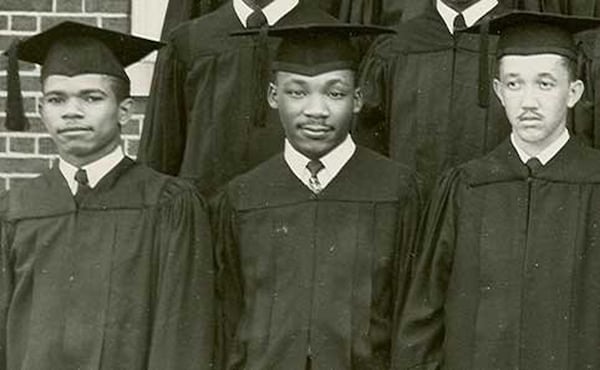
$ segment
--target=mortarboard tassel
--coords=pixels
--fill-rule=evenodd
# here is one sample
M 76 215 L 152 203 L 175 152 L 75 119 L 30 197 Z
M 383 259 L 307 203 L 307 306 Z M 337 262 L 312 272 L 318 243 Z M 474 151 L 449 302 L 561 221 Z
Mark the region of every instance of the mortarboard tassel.
M 18 50 L 19 40 L 12 41 L 12 43 L 6 53 L 8 57 L 7 80 L 7 92 L 6 115 L 5 127 L 9 130 L 14 131 L 24 131 L 28 130 L 30 125 L 28 120 L 25 116 L 23 105 L 23 100 L 20 81 L 19 71 Z
M 479 71 L 478 94 L 478 100 L 479 106 L 485 108 L 489 106 L 489 90 L 490 86 L 489 71 L 489 23 L 484 21 L 481 26 L 480 35 L 479 58 Z

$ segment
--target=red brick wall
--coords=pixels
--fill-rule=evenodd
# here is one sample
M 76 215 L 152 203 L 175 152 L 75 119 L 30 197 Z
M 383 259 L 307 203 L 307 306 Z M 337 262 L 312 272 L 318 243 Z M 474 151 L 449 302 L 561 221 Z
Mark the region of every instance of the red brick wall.
M 56 157 L 56 149 L 40 120 L 37 107 L 40 94 L 39 67 L 33 64 L 23 63 L 19 66 L 26 114 L 31 123 L 31 129 L 27 132 L 8 132 L 4 129 L 6 93 L 6 59 L 3 55 L 0 59 L 0 190 L 18 186 L 19 182 L 37 175 L 38 173 L 51 166 Z M 6 50 L 14 37 L 26 37 L 41 31 L 63 20 L 72 20 L 130 33 L 130 0 L 0 0 L 0 51 Z M 123 136 L 125 151 L 134 158 L 137 152 L 145 99 L 136 96 L 133 120 L 124 127 Z

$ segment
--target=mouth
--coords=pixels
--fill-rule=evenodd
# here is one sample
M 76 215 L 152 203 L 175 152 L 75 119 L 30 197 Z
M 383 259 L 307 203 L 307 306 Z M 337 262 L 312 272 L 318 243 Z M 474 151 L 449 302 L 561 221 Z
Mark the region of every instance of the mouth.
M 327 136 L 333 129 L 333 128 L 327 125 L 319 123 L 307 123 L 305 124 L 300 124 L 299 126 L 300 130 L 304 133 L 304 135 L 310 138 L 317 139 Z
M 58 130 L 57 131 L 58 134 L 75 134 L 85 132 L 89 132 L 93 131 L 90 127 L 82 126 L 70 126 L 68 127 L 62 128 Z

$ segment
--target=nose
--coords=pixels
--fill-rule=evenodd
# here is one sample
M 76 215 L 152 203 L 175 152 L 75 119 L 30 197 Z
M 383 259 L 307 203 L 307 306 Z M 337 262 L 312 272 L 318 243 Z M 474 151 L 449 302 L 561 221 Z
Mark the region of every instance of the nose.
M 62 116 L 64 118 L 78 118 L 84 116 L 81 102 L 78 98 L 71 97 L 66 100 L 63 111 Z
M 321 94 L 311 94 L 306 101 L 304 108 L 304 114 L 309 117 L 316 118 L 325 118 L 329 116 L 329 108 L 327 104 L 326 97 Z
M 526 87 L 523 92 L 522 98 L 521 105 L 524 108 L 538 108 L 539 106 L 538 97 L 535 88 L 531 87 Z

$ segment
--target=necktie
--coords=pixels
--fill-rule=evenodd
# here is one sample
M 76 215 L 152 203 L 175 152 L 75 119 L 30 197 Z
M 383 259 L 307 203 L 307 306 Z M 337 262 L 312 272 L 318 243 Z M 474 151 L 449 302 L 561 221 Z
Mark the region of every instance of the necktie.
M 247 27 L 250 28 L 260 28 L 268 24 L 267 20 L 264 14 L 260 8 L 257 8 L 251 13 L 247 19 Z
M 530 158 L 526 163 L 526 167 L 527 166 L 529 170 L 529 174 L 532 175 L 536 174 L 543 166 L 539 159 L 532 157 L 534 158 Z
M 75 174 L 74 178 L 78 185 L 77 191 L 75 195 L 75 201 L 79 204 L 82 200 L 91 190 L 89 184 L 89 180 L 85 169 L 79 168 Z
M 467 28 L 467 26 L 463 15 L 459 13 L 454 19 L 453 24 L 453 30 L 456 31 L 454 32 L 463 30 Z
M 322 162 L 318 160 L 311 160 L 306 166 L 311 175 L 309 181 L 309 185 L 312 191 L 317 194 L 323 190 L 322 186 L 317 176 L 318 173 L 325 168 Z

